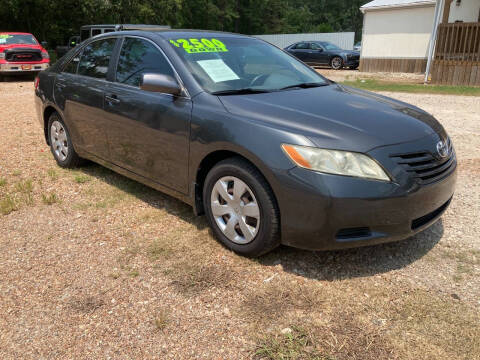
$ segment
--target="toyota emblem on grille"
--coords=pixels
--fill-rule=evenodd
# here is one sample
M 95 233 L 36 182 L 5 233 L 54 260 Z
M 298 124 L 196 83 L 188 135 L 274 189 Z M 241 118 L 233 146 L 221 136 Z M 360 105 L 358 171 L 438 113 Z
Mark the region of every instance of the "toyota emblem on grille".
M 449 152 L 448 145 L 443 141 L 439 141 L 436 146 L 437 152 L 440 157 L 443 158 L 447 157 Z

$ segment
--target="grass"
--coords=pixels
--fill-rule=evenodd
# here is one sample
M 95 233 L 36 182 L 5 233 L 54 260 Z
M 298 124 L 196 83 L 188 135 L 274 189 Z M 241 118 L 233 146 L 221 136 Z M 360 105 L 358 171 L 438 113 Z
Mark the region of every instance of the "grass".
M 91 180 L 91 177 L 87 175 L 76 175 L 74 178 L 75 182 L 81 184 L 88 182 Z
M 59 179 L 58 178 L 58 174 L 56 170 L 54 169 L 49 169 L 47 172 L 48 176 L 53 180 Z
M 169 322 L 169 317 L 167 311 L 164 309 L 159 309 L 156 314 L 154 320 L 154 324 L 157 330 L 164 330 L 167 326 Z
M 164 273 L 172 278 L 172 284 L 174 285 L 178 292 L 184 295 L 195 295 L 212 288 L 226 288 L 234 278 L 234 270 L 224 265 L 206 265 L 200 266 L 195 264 L 195 262 L 187 262 L 186 258 L 185 260 L 175 264 L 173 271 L 168 270 Z
M 277 360 L 328 360 L 333 358 L 327 355 L 321 353 L 314 348 L 315 343 L 312 335 L 302 328 L 298 327 L 293 327 L 291 328 L 286 328 L 287 332 L 279 334 L 270 334 L 264 337 L 258 345 L 254 354 L 254 359 Z
M 366 90 L 373 91 L 398 92 L 435 94 L 454 95 L 480 96 L 480 87 L 455 86 L 443 85 L 430 85 L 418 84 L 402 83 L 386 82 L 373 79 L 358 79 L 354 81 L 350 80 L 343 81 L 342 84 Z
M 18 210 L 18 208 L 17 204 L 13 198 L 9 195 L 7 195 L 0 199 L 0 213 L 3 215 L 7 215 L 14 211 Z
M 33 205 L 33 183 L 31 179 L 27 179 L 27 180 L 16 183 L 15 188 L 18 193 L 20 193 L 24 203 L 28 205 Z
M 56 203 L 60 201 L 55 193 L 51 193 L 49 194 L 42 194 L 42 202 L 47 205 L 51 205 Z
M 0 178 L 0 187 L 1 187 L 5 186 L 7 182 L 5 178 Z

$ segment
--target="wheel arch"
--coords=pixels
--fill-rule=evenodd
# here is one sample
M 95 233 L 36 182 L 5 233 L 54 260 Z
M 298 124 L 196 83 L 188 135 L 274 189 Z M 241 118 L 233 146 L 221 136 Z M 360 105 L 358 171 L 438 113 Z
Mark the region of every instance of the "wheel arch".
M 48 145 L 50 145 L 49 139 L 48 136 L 48 122 L 51 115 L 56 112 L 61 118 L 61 115 L 57 108 L 50 104 L 44 108 L 43 113 L 43 123 L 45 140 Z
M 203 189 L 206 177 L 210 170 L 218 163 L 226 159 L 236 157 L 241 158 L 256 168 L 263 177 L 272 192 L 278 211 L 280 211 L 276 194 L 269 180 L 269 176 L 266 173 L 266 166 L 262 164 L 258 164 L 258 162 L 241 153 L 234 150 L 216 150 L 209 153 L 201 160 L 196 168 L 194 183 L 194 210 L 196 215 L 204 214 L 203 195 Z

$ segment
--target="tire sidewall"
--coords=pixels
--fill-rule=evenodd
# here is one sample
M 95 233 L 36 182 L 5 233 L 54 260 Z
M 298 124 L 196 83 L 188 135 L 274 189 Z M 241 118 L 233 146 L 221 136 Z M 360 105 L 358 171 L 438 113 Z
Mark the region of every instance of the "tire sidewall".
M 203 198 L 206 216 L 208 221 L 215 236 L 228 248 L 236 252 L 246 256 L 257 256 L 265 252 L 267 236 L 272 233 L 272 222 L 270 210 L 267 206 L 269 202 L 268 196 L 261 183 L 258 182 L 257 179 L 244 169 L 227 163 L 217 165 L 207 176 L 203 191 Z M 256 199 L 259 206 L 260 216 L 260 227 L 253 241 L 247 244 L 237 244 L 228 239 L 219 228 L 213 216 L 211 209 L 211 193 L 216 182 L 221 178 L 227 176 L 233 176 L 238 178 L 247 184 L 252 191 Z
M 50 149 L 58 165 L 62 167 L 69 167 L 73 160 L 75 152 L 68 128 L 61 117 L 57 113 L 53 113 L 50 117 L 48 123 L 48 138 L 50 146 Z M 59 159 L 55 153 L 51 139 L 51 126 L 54 121 L 57 121 L 61 123 L 65 130 L 66 135 L 67 139 L 68 149 L 68 153 L 66 159 L 62 161 Z
M 330 62 L 330 64 L 331 68 L 335 70 L 339 70 L 343 68 L 343 60 L 342 58 L 338 56 L 334 56 Z M 333 65 L 333 61 L 337 58 L 341 60 L 341 65 L 337 68 L 336 69 Z

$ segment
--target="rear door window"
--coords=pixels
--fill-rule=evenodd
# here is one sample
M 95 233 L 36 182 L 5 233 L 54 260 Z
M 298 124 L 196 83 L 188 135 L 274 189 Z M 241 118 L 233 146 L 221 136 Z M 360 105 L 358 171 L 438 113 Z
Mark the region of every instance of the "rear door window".
M 62 72 L 64 72 L 72 74 L 76 74 L 77 72 L 78 65 L 80 60 L 80 55 L 78 54 L 71 59 L 63 69 Z
M 78 74 L 101 79 L 105 79 L 107 75 L 110 59 L 115 45 L 116 39 L 114 38 L 108 38 L 110 39 L 99 40 L 89 44 L 84 49 L 81 56 L 78 68 Z
M 300 43 L 295 46 L 295 49 L 300 49 L 298 50 L 304 49 L 308 49 L 310 48 L 310 44 L 305 42 L 301 43 Z
M 126 38 L 123 43 L 118 62 L 116 73 L 116 81 L 120 83 L 127 84 L 133 86 L 139 87 L 143 74 L 149 73 L 162 74 L 174 77 L 174 73 L 172 68 L 162 53 L 150 42 L 139 38 Z

